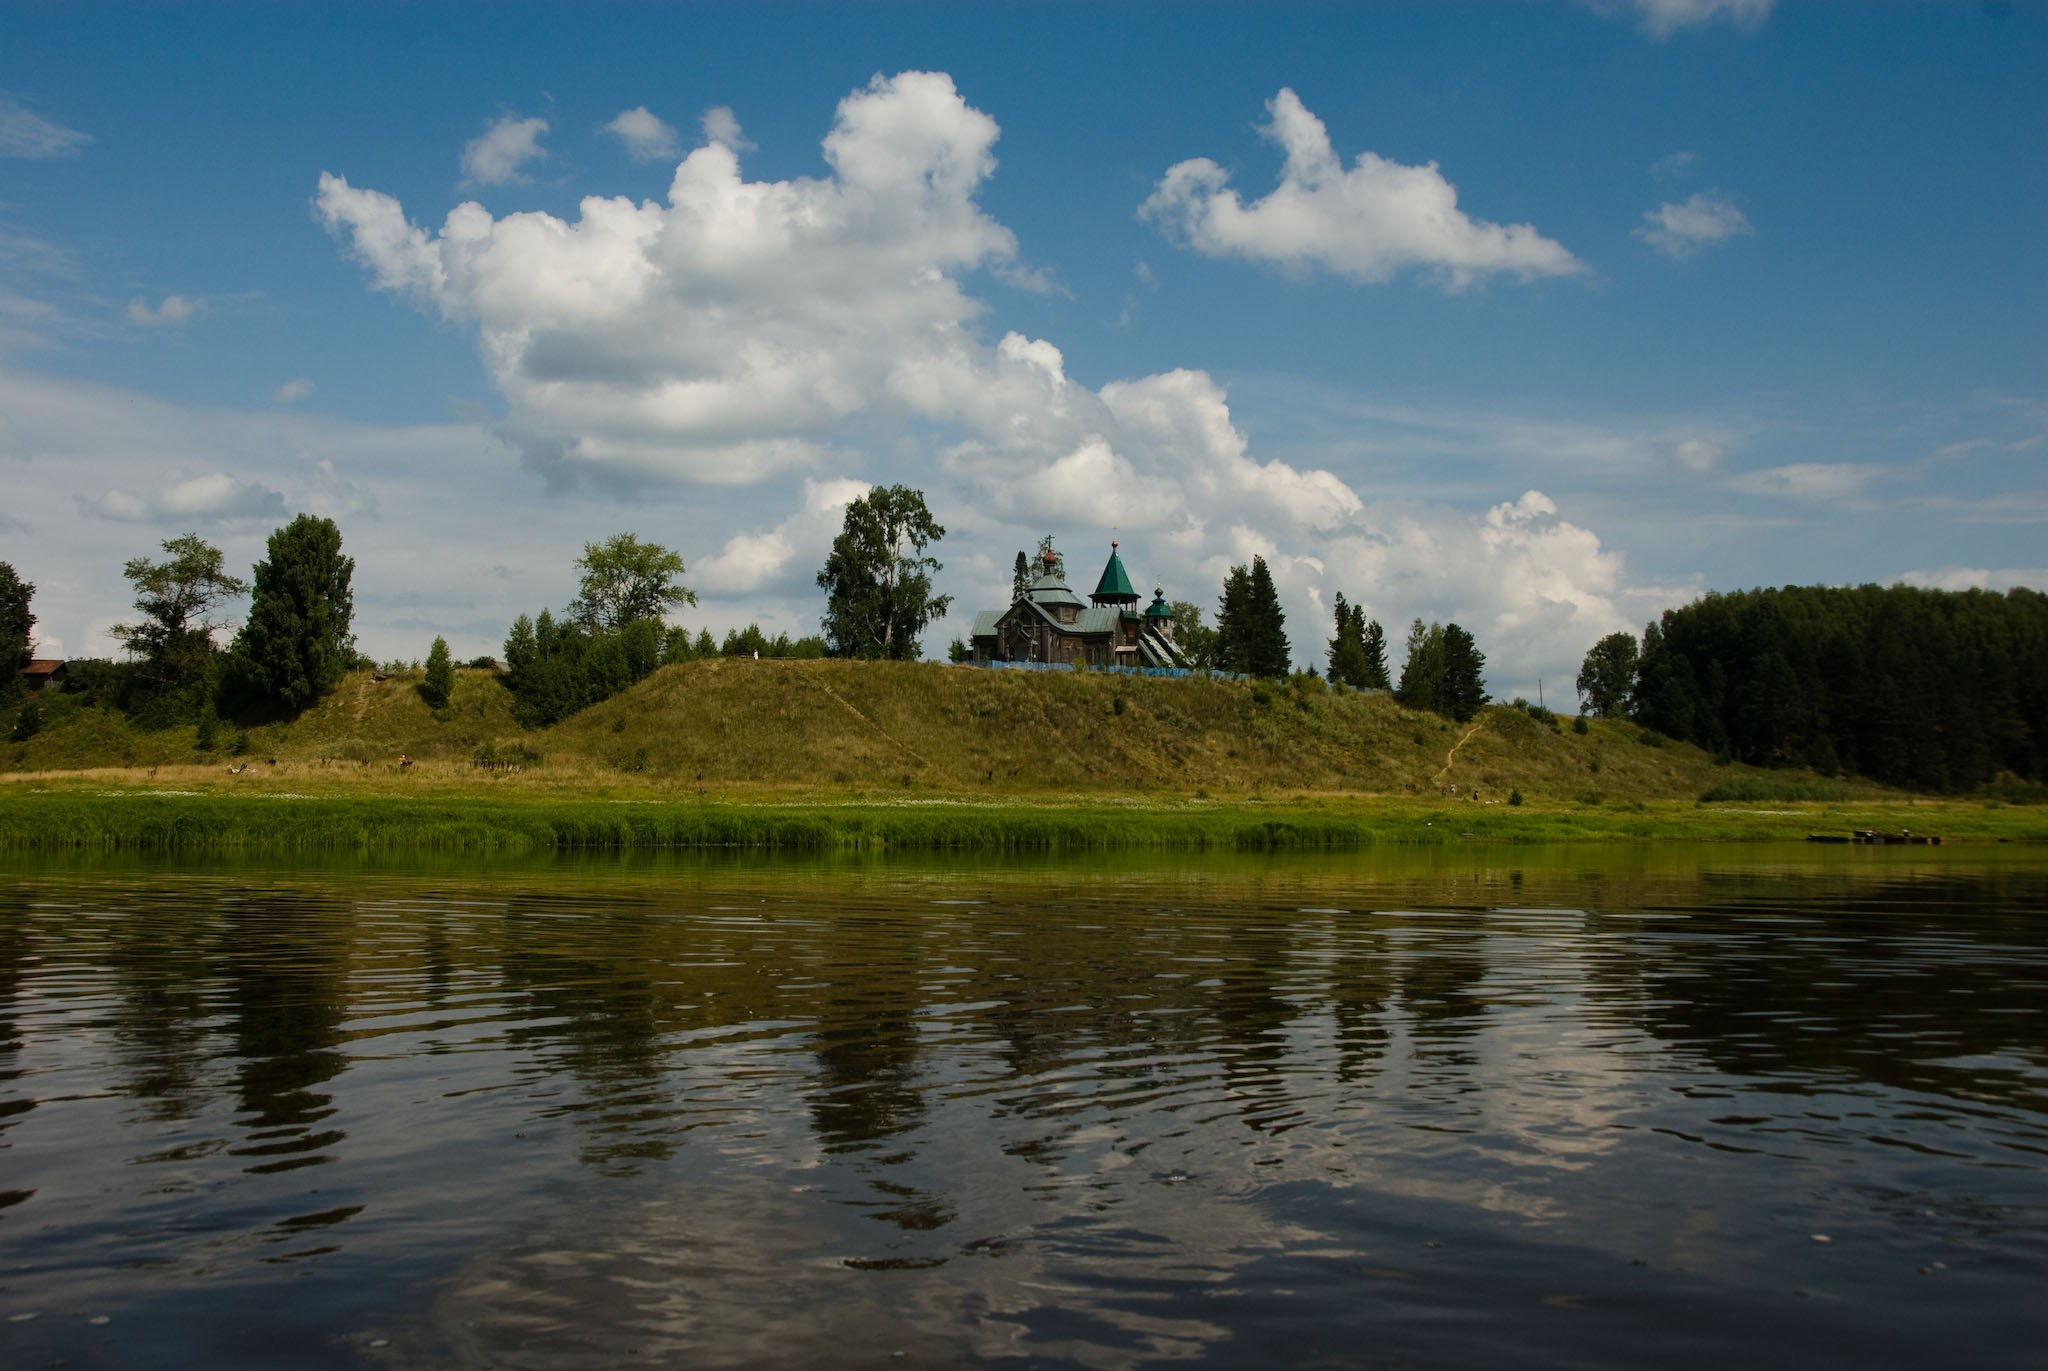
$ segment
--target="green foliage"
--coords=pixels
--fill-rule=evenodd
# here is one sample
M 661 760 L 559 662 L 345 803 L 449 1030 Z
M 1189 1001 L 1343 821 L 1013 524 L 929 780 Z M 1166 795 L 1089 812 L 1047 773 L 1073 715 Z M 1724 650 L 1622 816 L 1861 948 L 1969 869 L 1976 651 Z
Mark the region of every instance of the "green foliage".
M 650 674 L 662 663 L 665 636 L 659 621 L 649 618 L 632 619 L 615 631 L 593 633 L 577 621 L 558 622 L 544 609 L 536 620 L 520 616 L 504 644 L 508 669 L 503 681 L 515 697 L 513 716 L 525 728 L 550 725 L 613 696 Z
M 1489 697 L 1483 683 L 1485 656 L 1477 647 L 1472 635 L 1455 622 L 1444 626 L 1445 694 L 1451 716 L 1461 722 L 1469 722 L 1486 703 Z
M 36 586 L 22 581 L 11 564 L 0 562 L 0 702 L 13 698 L 22 689 L 18 671 L 31 660 L 32 632 L 36 619 L 29 606 Z
M 1574 717 L 1573 726 L 1573 731 L 1576 735 L 1585 736 L 1591 731 L 1584 715 L 1580 714 Z
M 1013 572 L 1012 603 L 1025 598 L 1032 578 L 1031 566 L 1026 553 L 1021 549 L 1017 552 Z
M 972 651 L 968 644 L 957 636 L 948 645 L 948 662 L 955 664 L 960 664 L 968 662 L 972 659 Z
M 696 595 L 676 581 L 686 571 L 682 556 L 656 543 L 643 543 L 632 533 L 620 533 L 601 543 L 585 544 L 584 555 L 573 564 L 582 572 L 578 597 L 569 604 L 568 616 L 587 631 L 607 634 L 639 619 L 661 620 L 670 608 L 696 604 Z
M 1387 690 L 1390 685 L 1386 660 L 1384 631 L 1378 621 L 1366 621 L 1363 607 L 1355 603 L 1348 604 L 1341 592 L 1335 596 L 1335 635 L 1328 644 L 1329 681 L 1359 689 Z
M 1438 713 L 1465 723 L 1471 720 L 1489 699 L 1483 683 L 1484 657 L 1469 632 L 1456 624 L 1424 626 L 1419 618 L 1412 623 L 1407 642 L 1407 657 L 1396 696 L 1406 707 Z
M 342 555 L 342 535 L 332 520 L 303 513 L 269 536 L 266 559 L 256 565 L 249 617 L 229 650 L 225 686 L 227 697 L 241 709 L 262 712 L 298 713 L 335 685 L 358 658 L 351 628 L 353 559 Z
M 1217 628 L 1217 664 L 1221 669 L 1259 678 L 1280 679 L 1290 674 L 1291 653 L 1284 629 L 1284 616 L 1270 572 L 1262 556 L 1255 556 L 1249 566 L 1234 566 L 1226 577 L 1219 605 Z
M 1445 665 L 1443 635 L 1441 625 L 1433 624 L 1426 627 L 1418 616 L 1412 623 L 1407 637 L 1405 662 L 1395 694 L 1397 699 L 1408 708 L 1438 713 L 1449 713 L 1445 691 Z
M 1616 632 L 1603 638 L 1587 653 L 1575 683 L 1577 691 L 1587 707 L 1604 717 L 1618 717 L 1626 711 L 1635 688 L 1639 662 L 1639 652 L 1636 638 L 1624 632 Z
M 1951 792 L 1984 785 L 2003 771 L 2023 779 L 2048 778 L 2048 597 L 2034 590 L 1952 592 L 1868 585 L 1854 588 L 1801 587 L 1716 594 L 1665 614 L 1645 630 L 1636 683 L 1636 717 L 1668 735 L 1753 765 L 1817 767 L 1926 791 Z
M 1201 624 L 1202 612 L 1198 605 L 1185 601 L 1173 601 L 1170 606 L 1177 645 L 1196 670 L 1212 670 L 1218 667 L 1220 645 L 1216 629 Z
M 1718 783 L 1700 796 L 1701 803 L 1842 802 L 1850 798 L 1850 791 L 1844 786 L 1796 776 L 1749 776 Z
M 426 661 L 425 678 L 418 688 L 420 694 L 429 706 L 437 710 L 444 709 L 448 704 L 453 691 L 454 673 L 447 642 L 438 635 L 433 642 Z
M 17 715 L 10 736 L 10 740 L 18 743 L 27 741 L 41 731 L 43 724 L 43 717 L 39 702 L 32 699 L 22 706 Z
M 762 658 L 812 660 L 827 656 L 824 639 L 813 635 L 793 640 L 784 632 L 771 639 L 755 624 L 750 624 L 744 629 L 729 631 L 717 654 L 728 657 L 751 657 L 757 655 Z
M 1524 803 L 1524 799 L 1522 793 L 1519 789 L 1512 789 L 1508 801 L 1508 805 L 1515 807 L 1521 807 Z
M 135 623 L 114 625 L 110 631 L 134 659 L 136 668 L 130 680 L 130 703 L 156 693 L 190 686 L 205 676 L 216 650 L 212 634 L 222 626 L 214 611 L 222 601 L 248 592 L 248 584 L 226 573 L 221 550 L 190 534 L 161 543 L 164 561 L 136 558 L 126 562 L 122 573 L 135 587 L 134 606 L 143 616 Z
M 847 506 L 843 527 L 816 582 L 826 593 L 826 609 L 822 623 L 832 656 L 914 661 L 920 654 L 918 635 L 950 606 L 951 596 L 931 594 L 931 577 L 943 564 L 924 553 L 927 547 L 944 536 L 944 529 L 929 514 L 922 492 L 900 485 L 873 489 Z

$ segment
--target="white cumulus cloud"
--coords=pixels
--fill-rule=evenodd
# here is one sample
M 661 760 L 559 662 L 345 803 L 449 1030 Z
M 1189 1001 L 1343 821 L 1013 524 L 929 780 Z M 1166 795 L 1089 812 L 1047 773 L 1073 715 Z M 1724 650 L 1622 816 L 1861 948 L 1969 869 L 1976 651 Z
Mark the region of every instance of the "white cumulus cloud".
M 745 137 L 742 127 L 734 111 L 729 106 L 716 106 L 706 111 L 702 118 L 701 125 L 704 136 L 709 141 L 729 148 L 736 152 L 743 152 L 755 149 L 756 145 Z
M 1863 463 L 1796 463 L 1740 474 L 1730 481 L 1731 488 L 1744 493 L 1814 502 L 1848 501 L 1861 499 L 1870 483 L 1887 474 L 1881 465 Z
M 1954 591 L 1978 588 L 2002 592 L 2018 587 L 2048 591 L 2048 568 L 2009 568 L 1991 569 L 1950 566 L 1934 569 L 1913 570 L 1901 574 L 1897 579 L 1907 585 Z
M 1644 215 L 1644 223 L 1635 230 L 1636 234 L 1660 251 L 1677 260 L 1689 259 L 1704 248 L 1741 236 L 1754 236 L 1754 228 L 1742 210 L 1718 193 L 1701 191 L 1683 202 L 1666 202 Z
M 75 155 L 87 144 L 93 141 L 92 136 L 49 119 L 28 109 L 15 95 L 0 91 L 0 156 L 34 160 L 50 160 Z
M 674 157 L 680 152 L 680 140 L 677 130 L 653 114 L 643 105 L 622 112 L 603 128 L 619 137 L 631 157 L 637 161 L 656 161 Z
M 1364 151 L 1347 170 L 1333 148 L 1326 128 L 1290 89 L 1282 89 L 1267 105 L 1270 120 L 1259 130 L 1285 153 L 1281 182 L 1269 195 L 1247 204 L 1229 184 L 1230 174 L 1208 157 L 1191 159 L 1171 166 L 1139 210 L 1204 254 L 1217 257 L 1234 255 L 1299 273 L 1317 267 L 1356 282 L 1382 282 L 1409 268 L 1433 272 L 1455 290 L 1487 274 L 1506 273 L 1524 279 L 1577 274 L 1585 268 L 1572 253 L 1528 224 L 1501 225 L 1473 219 L 1459 209 L 1457 191 L 1435 165 L 1407 166 Z
M 550 127 L 547 121 L 536 117 L 520 118 L 507 114 L 491 122 L 482 134 L 465 145 L 461 161 L 465 184 L 479 186 L 498 186 L 516 183 L 524 179 L 522 170 L 528 162 L 546 159 L 547 153 L 538 140 Z
M 638 506 L 742 510 L 685 553 L 708 620 L 744 612 L 805 631 L 816 614 L 814 576 L 851 500 L 876 480 L 917 485 L 948 532 L 942 588 L 959 596 L 955 621 L 933 626 L 931 647 L 1007 588 L 1012 552 L 1053 531 L 1079 573 L 1120 534 L 1133 575 L 1209 607 L 1230 564 L 1265 554 L 1284 597 L 1299 661 L 1319 660 L 1325 608 L 1339 589 L 1393 625 L 1416 613 L 1503 635 L 1502 670 L 1561 671 L 1604 633 L 1636 624 L 1644 607 L 1617 554 L 1533 493 L 1493 511 L 1371 502 L 1336 472 L 1257 455 L 1214 377 L 1182 368 L 1090 385 L 1073 378 L 1053 341 L 982 328 L 989 307 L 968 288 L 1016 265 L 1017 241 L 979 205 L 999 129 L 940 73 L 908 72 L 874 80 L 843 99 L 823 144 L 825 174 L 784 180 L 750 180 L 742 171 L 736 118 L 682 158 L 662 201 L 588 196 L 572 218 L 459 204 L 432 230 L 413 223 L 395 198 L 323 173 L 317 211 L 379 287 L 474 331 L 481 359 L 508 412 L 498 431 L 567 498 L 630 489 Z M 1480 270 L 1478 250 L 1433 264 L 1448 273 Z M 1483 239 L 1528 243 L 1458 217 Z
M 273 394 L 273 399 L 276 403 L 285 405 L 296 404 L 311 395 L 315 389 L 315 382 L 306 378 L 299 378 L 282 383 Z
M 287 510 L 282 494 L 255 481 L 244 480 L 222 471 L 177 479 L 156 490 L 147 492 L 113 489 L 89 500 L 81 498 L 81 508 L 106 518 L 127 522 L 175 522 L 214 523 L 245 519 L 282 518 Z
M 1604 13 L 1628 15 L 1634 18 L 1643 31 L 1659 41 L 1666 40 L 1681 30 L 1725 21 L 1741 28 L 1754 28 L 1761 25 L 1769 16 L 1775 0 L 1588 0 L 1592 7 Z
M 1710 472 L 1716 468 L 1724 455 L 1724 449 L 1717 443 L 1703 439 L 1686 439 L 1678 443 L 1673 451 L 1673 459 L 1682 469 L 1698 474 Z
M 198 302 L 188 297 L 174 294 L 165 296 L 157 305 L 151 306 L 143 297 L 136 297 L 129 302 L 127 312 L 131 321 L 145 327 L 177 326 L 189 321 L 198 310 Z

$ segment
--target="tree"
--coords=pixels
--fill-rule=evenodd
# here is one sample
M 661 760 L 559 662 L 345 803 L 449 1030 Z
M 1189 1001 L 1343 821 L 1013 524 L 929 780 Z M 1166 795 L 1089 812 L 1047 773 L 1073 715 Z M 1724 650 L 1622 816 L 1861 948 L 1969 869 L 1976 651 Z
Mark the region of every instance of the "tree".
M 21 581 L 11 564 L 0 562 L 0 672 L 0 700 L 11 698 L 20 688 L 19 670 L 30 660 L 32 652 L 32 632 L 36 619 L 29 607 L 36 586 Z
M 1412 623 L 1407 640 L 1407 656 L 1396 697 L 1405 706 L 1449 716 L 1463 722 L 1472 719 L 1489 698 L 1482 681 L 1485 658 L 1469 632 L 1455 623 L 1440 625 L 1434 622 L 1425 627 L 1419 618 Z
M 431 707 L 438 710 L 447 707 L 452 693 L 454 678 L 452 662 L 445 638 L 436 636 L 426 660 L 426 677 L 420 688 L 421 695 Z
M 569 617 L 593 632 L 608 632 L 640 619 L 660 620 L 670 608 L 697 604 L 695 593 L 675 581 L 686 570 L 682 556 L 656 543 L 643 543 L 632 533 L 620 533 L 601 543 L 585 544 L 584 555 L 573 564 L 582 572 L 579 594 L 568 608 Z
M 1600 639 L 1586 655 L 1575 684 L 1578 694 L 1595 714 L 1616 718 L 1625 712 L 1635 687 L 1640 655 L 1636 638 L 1627 632 L 1616 632 Z
M 1012 603 L 1024 599 L 1028 591 L 1032 578 L 1030 563 L 1026 553 L 1020 549 L 1017 553 L 1013 573 L 1013 588 Z
M 1392 684 L 1387 660 L 1385 631 L 1377 620 L 1364 622 L 1358 633 L 1366 659 L 1366 676 L 1364 688 L 1390 691 Z M 1352 610 L 1354 621 L 1362 621 L 1365 615 L 1362 607 L 1354 604 Z
M 1205 670 L 1217 667 L 1219 643 L 1217 631 L 1201 623 L 1201 609 L 1191 602 L 1175 601 L 1169 605 L 1176 644 L 1193 668 Z
M 1222 669 L 1256 677 L 1279 679 L 1287 676 L 1291 667 L 1291 652 L 1284 631 L 1284 617 L 1273 581 L 1262 557 L 1255 556 L 1249 566 L 1234 566 L 1226 576 L 1219 605 L 1217 663 Z
M 125 563 L 123 574 L 136 587 L 135 607 L 144 616 L 137 623 L 113 625 L 111 632 L 138 662 L 146 686 L 172 689 L 201 679 L 215 651 L 213 635 L 223 624 L 213 613 L 220 601 L 247 593 L 248 584 L 226 573 L 222 552 L 193 533 L 163 542 L 164 561 L 137 558 Z
M 927 547 L 945 534 L 928 511 L 922 491 L 896 485 L 875 488 L 847 505 L 842 532 L 835 539 L 824 568 L 817 575 L 817 584 L 826 591 L 826 612 L 821 622 L 833 656 L 913 661 L 919 654 L 918 634 L 949 608 L 952 596 L 931 594 L 931 575 L 943 568 L 937 559 L 924 555 Z
M 1412 623 L 1406 641 L 1406 656 L 1395 698 L 1407 708 L 1441 713 L 1446 712 L 1444 696 L 1444 648 L 1442 627 L 1433 623 L 1426 628 L 1418 616 Z
M 1485 657 L 1469 632 L 1454 622 L 1444 626 L 1442 635 L 1444 667 L 1443 699 L 1447 712 L 1460 723 L 1472 720 L 1489 698 L 1483 682 Z
M 342 536 L 332 520 L 302 513 L 269 536 L 266 559 L 255 566 L 250 614 L 230 649 L 226 675 L 229 696 L 244 707 L 297 713 L 337 683 L 357 658 L 351 628 L 353 559 L 342 555 Z
M 1340 591 L 1334 598 L 1335 635 L 1328 643 L 1328 677 L 1331 682 L 1363 689 L 1372 687 L 1372 660 L 1367 641 L 1363 607 L 1347 603 Z M 1381 675 L 1384 670 L 1382 645 Z

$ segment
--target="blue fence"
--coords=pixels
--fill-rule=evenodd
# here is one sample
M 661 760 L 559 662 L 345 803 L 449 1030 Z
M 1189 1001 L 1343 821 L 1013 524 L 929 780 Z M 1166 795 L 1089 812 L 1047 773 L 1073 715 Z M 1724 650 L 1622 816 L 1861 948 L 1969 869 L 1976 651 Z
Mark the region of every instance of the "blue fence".
M 1180 668 L 1109 666 L 1087 665 L 1084 669 L 1090 673 L 1132 675 L 1173 679 L 1204 676 L 1220 680 L 1235 681 L 1249 679 L 1241 674 Z M 951 664 L 982 669 L 1046 672 L 1050 671 L 1071 672 L 1078 669 L 1077 664 L 1016 661 L 995 661 L 984 664 L 969 662 Z

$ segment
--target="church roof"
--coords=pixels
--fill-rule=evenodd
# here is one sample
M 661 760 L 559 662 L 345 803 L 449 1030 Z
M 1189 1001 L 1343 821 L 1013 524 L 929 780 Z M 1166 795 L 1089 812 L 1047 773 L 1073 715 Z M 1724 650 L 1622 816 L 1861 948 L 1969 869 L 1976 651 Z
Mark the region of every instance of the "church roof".
M 1134 589 L 1117 552 L 1117 543 L 1112 540 L 1112 551 L 1092 598 L 1099 604 L 1110 603 L 1131 604 L 1140 598 Z
M 1147 619 L 1171 619 L 1172 611 L 1163 597 L 1163 587 L 1155 587 L 1155 598 L 1144 614 Z
M 1082 607 L 1084 603 L 1074 593 L 1059 573 L 1048 569 L 1042 571 L 1034 577 L 1026 591 L 1026 598 L 1035 604 L 1051 608 L 1063 605 Z

